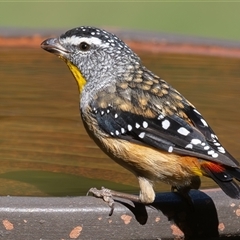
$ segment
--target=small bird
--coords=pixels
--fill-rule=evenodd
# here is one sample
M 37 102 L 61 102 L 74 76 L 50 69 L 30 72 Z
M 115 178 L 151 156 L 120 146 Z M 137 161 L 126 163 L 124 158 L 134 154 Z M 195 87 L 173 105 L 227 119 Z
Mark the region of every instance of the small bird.
M 113 209 L 114 204 L 113 197 L 117 196 L 146 204 L 154 203 L 155 193 L 153 188 L 154 182 L 159 181 L 169 184 L 177 191 L 186 195 L 191 188 L 198 188 L 200 184 L 200 176 L 206 176 L 212 178 L 230 198 L 240 199 L 240 189 L 234 178 L 240 182 L 240 173 L 239 162 L 231 156 L 221 144 L 213 131 L 207 122 L 195 107 L 182 95 L 164 80 L 146 68 L 142 63 L 140 58 L 121 40 L 115 35 L 99 28 L 84 26 L 70 30 L 58 37 L 45 40 L 41 45 L 43 49 L 56 55 L 66 63 L 76 80 L 80 94 L 80 111 L 84 126 L 89 135 L 108 156 L 133 173 L 138 178 L 140 189 L 139 196 L 119 192 L 104 188 L 100 189 L 91 188 L 90 192 L 108 202 Z

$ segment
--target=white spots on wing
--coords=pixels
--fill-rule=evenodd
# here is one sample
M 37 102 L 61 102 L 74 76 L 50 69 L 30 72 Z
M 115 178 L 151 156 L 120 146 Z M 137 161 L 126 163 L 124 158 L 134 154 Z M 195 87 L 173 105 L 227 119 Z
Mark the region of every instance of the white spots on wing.
M 143 139 L 145 136 L 145 132 L 141 132 L 138 136 Z
M 110 109 L 107 109 L 107 113 L 110 113 Z
M 210 145 L 209 147 L 208 145 L 204 147 L 204 150 L 209 150 L 210 149 Z
M 142 124 L 143 128 L 147 128 L 148 127 L 148 123 L 145 121 L 144 120 Z
M 208 127 L 208 125 L 206 121 L 204 119 L 200 119 L 203 125 L 207 127 Z
M 115 112 L 114 118 L 118 118 L 118 114 L 116 113 Z
M 224 174 L 223 176 L 226 180 L 228 177 L 228 175 Z
M 162 121 L 162 128 L 166 130 L 170 127 L 170 121 L 166 119 Z
M 201 116 L 201 114 L 195 109 L 192 110 L 197 113 L 197 114 Z
M 197 144 L 201 144 L 201 140 L 197 139 L 192 139 L 191 142 L 192 144 L 197 145 Z
M 121 132 L 123 135 L 126 131 L 124 128 L 121 128 Z
M 218 157 L 218 153 L 213 153 L 212 156 L 213 158 L 217 158 Z
M 211 150 L 206 153 L 209 155 L 211 155 L 215 153 L 213 152 L 215 151 Z
M 161 114 L 160 114 L 157 119 L 160 120 L 161 120 L 165 117 Z
M 211 133 L 211 137 L 214 139 L 218 140 L 218 138 L 215 134 Z
M 214 158 L 216 158 L 220 155 L 213 150 L 211 150 L 206 153 Z
M 218 137 L 214 134 L 212 132 L 211 136 L 214 146 L 216 146 L 218 151 L 219 152 L 224 154 L 225 153 L 227 152 L 225 150 L 218 141 Z
M 207 152 L 209 154 L 207 155 L 211 155 L 213 158 L 217 158 L 218 157 L 218 153 L 217 153 L 213 150 L 211 150 Z
M 218 151 L 222 153 L 226 153 L 225 149 L 222 147 L 218 147 Z
M 180 127 L 177 131 L 178 133 L 184 136 L 186 136 L 191 132 L 189 131 L 185 128 L 184 127 Z
M 105 112 L 102 110 L 101 112 L 101 116 L 103 116 Z
M 207 146 L 205 142 L 203 145 L 203 141 L 202 143 L 199 139 L 192 139 L 191 143 L 185 146 L 185 148 L 193 149 L 193 145 L 202 144 L 200 145 L 204 147 L 202 148 L 208 152 L 206 153 L 214 158 L 216 158 L 220 155 L 217 153 L 212 149 L 211 148 L 208 144 Z
M 129 132 L 130 131 L 132 130 L 132 127 L 129 123 L 127 127 Z
M 137 129 L 140 128 L 140 124 L 136 123 L 135 126 Z
M 110 132 L 110 135 L 115 136 L 120 136 L 118 135 L 126 133 L 126 131 L 123 127 L 119 130 L 115 130 L 115 132 Z
M 168 151 L 170 154 L 173 150 L 173 147 L 171 145 L 168 149 Z
M 192 149 L 193 147 L 193 145 L 191 144 L 189 144 L 184 147 L 187 148 Z
M 98 112 L 98 111 L 94 106 L 93 111 L 96 115 Z

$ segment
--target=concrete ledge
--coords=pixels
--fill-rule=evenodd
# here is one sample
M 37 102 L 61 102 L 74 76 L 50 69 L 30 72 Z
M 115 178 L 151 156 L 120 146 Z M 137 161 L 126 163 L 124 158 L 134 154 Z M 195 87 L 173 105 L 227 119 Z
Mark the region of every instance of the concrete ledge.
M 152 206 L 147 206 L 117 199 L 115 210 L 112 216 L 108 215 L 110 210 L 106 203 L 99 199 L 92 197 L 51 197 L 47 198 L 37 197 L 0 197 L 0 239 L 28 240 L 37 239 L 88 239 L 115 239 L 180 239 L 185 235 L 185 239 L 221 239 L 228 237 L 227 239 L 240 239 L 240 200 L 234 200 L 229 198 L 222 191 L 215 189 L 204 191 L 191 191 L 190 195 L 193 200 L 193 207 L 182 200 L 180 196 L 176 193 L 158 193 L 156 200 Z

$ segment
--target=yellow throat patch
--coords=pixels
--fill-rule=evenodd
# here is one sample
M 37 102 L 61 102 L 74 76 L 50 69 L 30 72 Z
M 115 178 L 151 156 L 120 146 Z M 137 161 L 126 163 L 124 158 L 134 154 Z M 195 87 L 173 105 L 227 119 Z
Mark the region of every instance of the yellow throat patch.
M 78 68 L 69 61 L 60 56 L 61 59 L 65 61 L 70 70 L 77 82 L 79 88 L 79 92 L 81 93 L 86 83 L 86 80 L 81 73 Z

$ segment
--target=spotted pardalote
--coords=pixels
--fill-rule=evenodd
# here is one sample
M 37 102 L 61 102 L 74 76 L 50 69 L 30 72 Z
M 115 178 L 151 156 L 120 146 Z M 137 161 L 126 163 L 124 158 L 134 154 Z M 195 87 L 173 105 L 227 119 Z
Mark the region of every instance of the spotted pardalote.
M 223 190 L 229 196 L 233 198 L 240 198 L 240 189 L 234 178 L 239 181 L 240 177 L 239 164 L 220 143 L 216 135 L 207 122 L 194 106 L 189 101 L 170 85 L 145 67 L 138 56 L 122 41 L 115 35 L 99 28 L 83 26 L 70 30 L 58 37 L 45 40 L 42 44 L 42 48 L 56 55 L 65 61 L 77 82 L 80 94 L 80 112 L 85 127 L 88 133 L 102 150 L 115 161 L 135 174 L 139 181 L 140 189 L 139 196 L 126 196 L 130 199 L 147 204 L 153 202 L 155 197 L 153 187 L 154 181 L 161 181 L 169 184 L 180 191 L 193 187 L 193 182 L 203 175 L 212 178 Z M 106 195 L 110 197 L 118 194 L 114 191 L 105 189 L 99 190 L 91 189 L 98 196 Z

